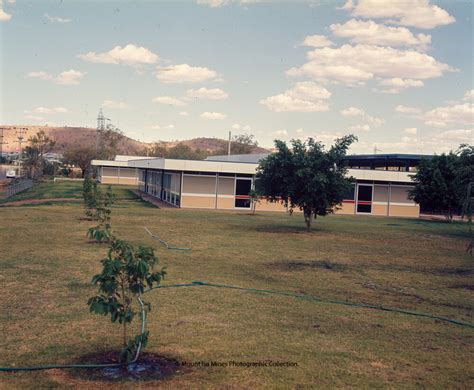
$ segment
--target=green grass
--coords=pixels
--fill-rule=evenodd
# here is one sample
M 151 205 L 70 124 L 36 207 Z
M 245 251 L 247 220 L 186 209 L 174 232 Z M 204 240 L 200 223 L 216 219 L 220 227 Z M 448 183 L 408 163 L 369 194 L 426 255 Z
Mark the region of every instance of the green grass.
M 54 182 L 50 180 L 35 183 L 33 187 L 7 199 L 0 199 L 0 204 L 8 202 L 17 201 L 37 199 L 46 199 L 61 198 L 82 199 L 82 182 L 76 181 L 62 181 Z M 118 199 L 125 200 L 130 200 L 137 199 L 137 196 L 129 190 L 134 187 L 121 185 L 117 185 L 112 188 Z M 105 185 L 100 185 L 103 189 L 108 187 Z
M 246 214 L 230 212 L 149 208 L 137 202 L 122 199 L 113 210 L 113 226 L 118 236 L 139 244 L 151 245 L 156 248 L 161 264 L 168 267 L 167 283 L 179 283 L 197 280 L 306 294 L 333 300 L 344 300 L 420 311 L 472 323 L 474 261 L 464 251 L 467 240 L 464 224 L 390 218 L 332 216 L 317 220 L 312 233 L 306 234 L 302 216 L 271 213 Z M 293 298 L 203 287 L 158 290 L 145 296 L 153 305 L 148 322 L 150 340 L 147 351 L 186 361 L 245 361 L 276 360 L 297 362 L 299 367 L 279 368 L 264 367 L 244 368 L 194 368 L 181 371 L 160 384 L 168 388 L 467 388 L 473 388 L 473 330 L 438 321 L 373 310 L 299 300 Z M 82 221 L 82 204 L 0 208 L 0 312 L 0 366 L 77 362 L 83 355 L 103 350 L 120 349 L 120 331 L 107 318 L 89 314 L 86 301 L 95 291 L 89 280 L 100 268 L 99 260 L 106 255 L 107 247 L 88 243 L 84 234 L 92 222 Z M 69 372 L 48 371 L 32 373 L 0 374 L 0 388 L 52 388 L 67 387 L 140 388 L 159 386 L 160 382 L 111 384 L 88 380 L 86 372 L 75 376 Z M 189 252 L 169 251 L 145 234 L 143 225 L 174 246 L 191 247 Z

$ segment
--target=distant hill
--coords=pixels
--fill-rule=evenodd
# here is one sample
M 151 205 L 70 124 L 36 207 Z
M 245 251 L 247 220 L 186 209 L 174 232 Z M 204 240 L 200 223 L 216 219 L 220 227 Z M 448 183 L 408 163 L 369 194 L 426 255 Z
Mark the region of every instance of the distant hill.
M 2 150 L 5 152 L 12 152 L 19 151 L 18 136 L 18 128 L 27 128 L 24 137 L 23 147 L 28 145 L 28 139 L 33 136 L 41 130 L 44 130 L 47 135 L 56 141 L 56 145 L 53 152 L 58 153 L 62 153 L 71 146 L 76 145 L 86 145 L 95 146 L 97 132 L 95 128 L 79 127 L 60 127 L 17 125 L 12 126 L 2 126 L 4 129 L 4 144 Z M 212 153 L 227 148 L 227 141 L 222 139 L 200 137 L 195 139 L 180 141 L 172 141 L 168 142 L 164 141 L 158 142 L 167 148 L 172 147 L 181 142 L 193 149 L 200 149 Z M 119 144 L 119 154 L 130 155 L 140 155 L 148 144 L 128 137 L 125 135 Z M 266 149 L 259 147 L 254 147 L 251 153 L 259 153 L 266 152 Z
M 200 137 L 189 140 L 164 142 L 160 143 L 167 147 L 171 147 L 176 145 L 179 143 L 185 144 L 193 149 L 198 149 L 210 152 L 215 152 L 223 149 L 227 150 L 228 145 L 228 141 L 223 139 L 215 138 Z M 252 154 L 268 152 L 268 149 L 262 148 L 263 147 L 254 146 L 251 152 Z

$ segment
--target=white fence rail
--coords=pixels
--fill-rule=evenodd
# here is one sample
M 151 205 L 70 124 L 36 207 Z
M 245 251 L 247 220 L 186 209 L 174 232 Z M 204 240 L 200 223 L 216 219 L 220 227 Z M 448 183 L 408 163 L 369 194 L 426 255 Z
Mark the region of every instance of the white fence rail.
M 8 198 L 16 194 L 32 187 L 33 185 L 33 181 L 29 179 L 24 179 L 8 186 L 7 185 L 6 192 L 6 198 Z

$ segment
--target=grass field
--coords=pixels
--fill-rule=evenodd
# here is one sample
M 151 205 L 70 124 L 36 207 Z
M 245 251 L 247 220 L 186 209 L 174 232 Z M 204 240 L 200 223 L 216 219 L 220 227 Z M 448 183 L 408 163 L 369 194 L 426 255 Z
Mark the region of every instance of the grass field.
M 405 388 L 474 388 L 473 350 L 474 330 L 435 320 L 361 308 L 299 300 L 293 298 L 202 287 L 158 290 L 145 297 L 153 304 L 147 327 L 150 331 L 149 351 L 182 361 L 241 361 L 250 362 L 266 360 L 296 362 L 298 367 L 199 367 L 184 369 L 162 382 L 112 383 L 94 381 L 85 374 L 58 370 L 28 373 L 0 373 L 0 388 L 140 388 L 159 386 L 166 388 Z M 463 224 L 390 218 L 332 216 L 317 221 L 311 234 L 306 233 L 302 216 L 268 213 L 227 212 L 152 208 L 137 200 L 123 187 L 123 195 L 113 211 L 113 226 L 117 235 L 134 243 L 151 245 L 156 248 L 161 264 L 168 267 L 167 283 L 179 283 L 197 280 L 314 295 L 322 298 L 388 306 L 434 314 L 472 323 L 474 260 L 464 253 L 467 238 Z M 77 362 L 83 356 L 94 352 L 120 348 L 120 334 L 107 318 L 89 314 L 86 301 L 95 291 L 89 280 L 100 268 L 99 260 L 105 256 L 108 247 L 86 242 L 85 232 L 92 222 L 84 221 L 82 205 L 77 204 L 0 208 L 0 366 Z M 80 197 L 80 183 L 51 183 L 21 194 L 22 198 L 69 192 Z M 173 245 L 193 248 L 188 252 L 168 251 L 144 233 L 144 225 Z

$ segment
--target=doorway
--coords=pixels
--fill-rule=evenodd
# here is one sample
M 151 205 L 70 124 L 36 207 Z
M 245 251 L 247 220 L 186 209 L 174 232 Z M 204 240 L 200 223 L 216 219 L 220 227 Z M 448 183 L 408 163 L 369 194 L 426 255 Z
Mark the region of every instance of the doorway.
M 238 208 L 250 209 L 251 203 L 249 194 L 251 190 L 252 184 L 252 178 L 236 178 L 235 191 L 235 203 L 233 207 Z
M 371 214 L 372 212 L 373 187 L 374 185 L 358 184 L 357 189 L 357 195 L 356 214 Z

